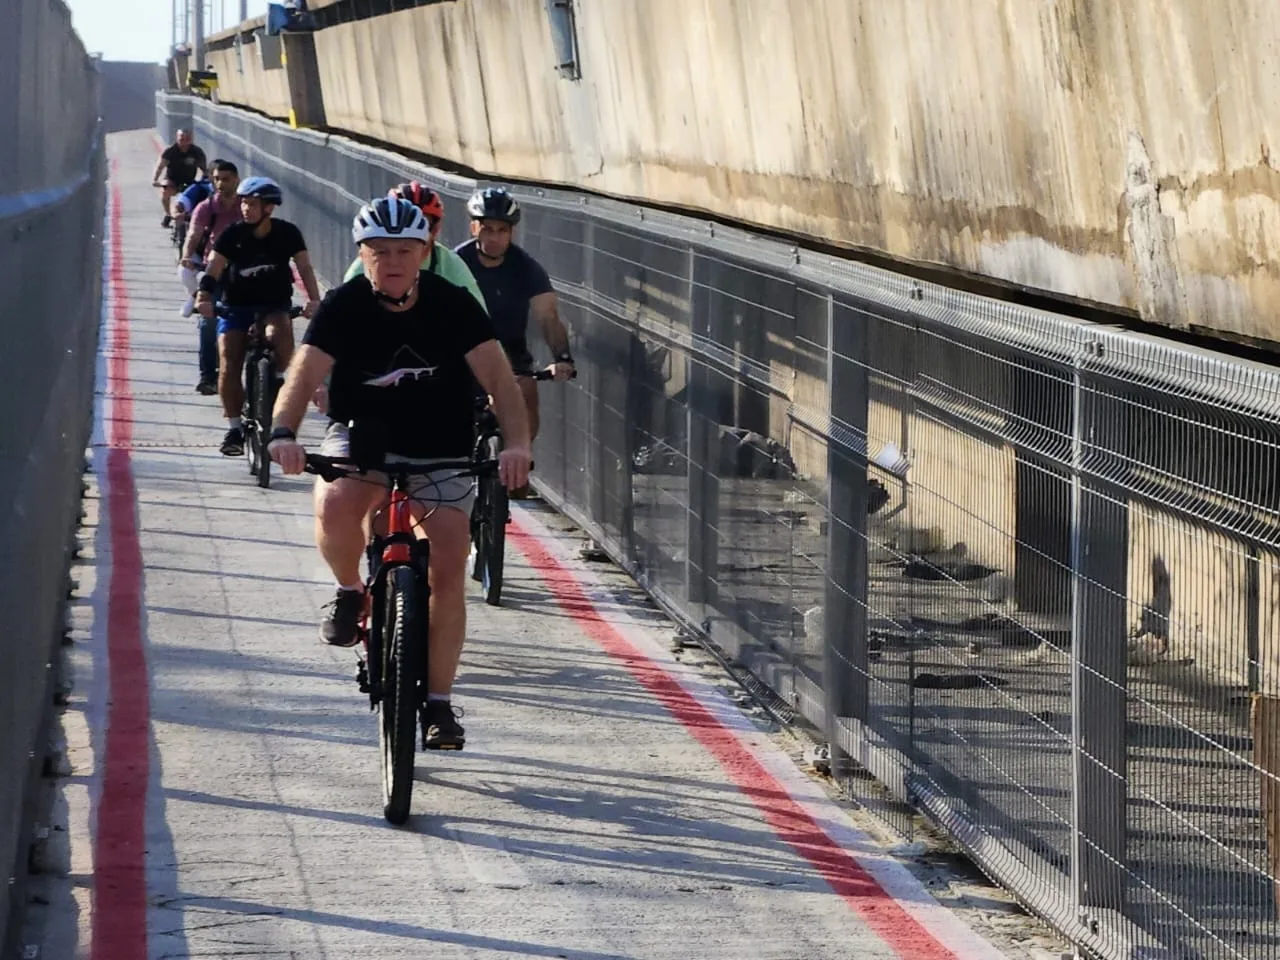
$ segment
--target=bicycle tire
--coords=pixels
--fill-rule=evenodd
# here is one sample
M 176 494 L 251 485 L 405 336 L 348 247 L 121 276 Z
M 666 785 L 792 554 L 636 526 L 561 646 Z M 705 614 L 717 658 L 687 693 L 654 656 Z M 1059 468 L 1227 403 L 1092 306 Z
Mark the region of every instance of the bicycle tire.
M 403 564 L 392 570 L 387 578 L 388 615 L 383 624 L 383 663 L 379 709 L 379 740 L 383 781 L 384 817 L 390 823 L 400 825 L 408 821 L 411 805 L 418 721 L 417 654 L 422 639 L 426 634 L 426 606 L 422 601 L 420 584 L 413 568 Z
M 250 476 L 257 476 L 260 468 L 260 459 L 266 456 L 259 436 L 254 428 L 253 413 L 257 391 L 256 368 L 251 362 L 246 368 L 245 377 L 246 381 L 245 400 L 242 406 L 242 419 L 247 465 Z
M 503 583 L 505 551 L 505 527 L 509 504 L 506 488 L 496 476 L 488 479 L 490 489 L 486 505 L 488 515 L 483 522 L 486 542 L 483 550 L 484 562 L 481 581 L 486 603 L 493 606 L 500 606 Z
M 267 439 L 270 435 L 274 402 L 275 373 L 272 358 L 264 354 L 257 359 L 257 385 L 255 407 L 253 414 L 260 454 L 257 476 L 259 486 L 265 489 L 270 485 L 271 460 L 266 451 Z

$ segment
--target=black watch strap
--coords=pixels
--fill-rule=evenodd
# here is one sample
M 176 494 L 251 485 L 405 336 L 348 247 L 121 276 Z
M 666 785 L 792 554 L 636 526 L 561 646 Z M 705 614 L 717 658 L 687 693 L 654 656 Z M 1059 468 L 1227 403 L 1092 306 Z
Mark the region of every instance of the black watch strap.
M 285 426 L 276 426 L 272 429 L 269 441 L 282 440 L 297 440 L 295 431 Z

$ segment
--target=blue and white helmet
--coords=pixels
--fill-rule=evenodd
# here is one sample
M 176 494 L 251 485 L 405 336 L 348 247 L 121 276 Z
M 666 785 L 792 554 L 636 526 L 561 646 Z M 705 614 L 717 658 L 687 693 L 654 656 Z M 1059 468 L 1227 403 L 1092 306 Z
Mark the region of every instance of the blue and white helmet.
M 283 202 L 283 194 L 279 185 L 273 180 L 267 177 L 255 176 L 242 180 L 237 189 L 237 195 L 243 197 L 257 197 L 264 203 L 279 205 Z
M 382 197 L 366 203 L 357 213 L 352 224 L 352 238 L 357 245 L 373 239 L 411 239 L 425 243 L 429 240 L 431 229 L 427 219 L 421 210 L 409 200 L 395 197 Z

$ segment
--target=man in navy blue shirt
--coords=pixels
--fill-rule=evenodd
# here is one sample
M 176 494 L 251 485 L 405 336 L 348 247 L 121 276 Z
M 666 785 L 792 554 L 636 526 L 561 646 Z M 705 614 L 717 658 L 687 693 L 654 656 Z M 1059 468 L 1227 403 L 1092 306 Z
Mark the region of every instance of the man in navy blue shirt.
M 539 425 L 537 383 L 533 378 L 534 362 L 527 343 L 526 334 L 530 313 L 537 320 L 554 359 L 549 368 L 557 381 L 569 380 L 573 375 L 574 367 L 567 332 L 558 315 L 556 295 L 547 272 L 533 257 L 513 242 L 514 226 L 520 222 L 521 210 L 515 199 L 504 188 L 492 187 L 474 192 L 467 205 L 473 239 L 458 246 L 455 251 L 468 265 L 482 293 L 498 337 L 509 358 L 526 403 L 531 439 L 537 435 Z

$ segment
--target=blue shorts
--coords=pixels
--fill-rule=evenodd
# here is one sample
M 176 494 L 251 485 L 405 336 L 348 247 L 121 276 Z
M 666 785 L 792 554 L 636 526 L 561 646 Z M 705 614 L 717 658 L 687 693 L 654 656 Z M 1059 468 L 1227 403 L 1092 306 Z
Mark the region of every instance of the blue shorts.
M 218 319 L 217 334 L 221 335 L 231 332 L 246 332 L 260 318 L 274 314 L 282 314 L 287 318 L 292 307 L 291 302 L 279 306 L 267 307 L 243 307 L 218 305 L 216 313 Z

